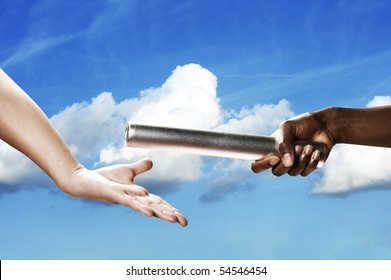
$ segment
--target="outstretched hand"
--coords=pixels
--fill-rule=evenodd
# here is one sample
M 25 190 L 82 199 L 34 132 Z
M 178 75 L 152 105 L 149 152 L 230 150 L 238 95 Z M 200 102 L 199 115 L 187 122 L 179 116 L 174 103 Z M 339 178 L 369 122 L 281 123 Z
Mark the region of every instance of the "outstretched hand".
M 120 204 L 126 206 L 144 214 L 149 217 L 153 216 L 174 223 L 178 223 L 183 227 L 187 226 L 187 220 L 180 212 L 160 197 L 149 193 L 149 191 L 143 187 L 135 184 L 134 180 L 136 176 L 149 170 L 152 168 L 152 161 L 146 159 L 135 163 L 129 164 L 114 165 L 94 170 L 89 170 L 83 167 L 78 168 L 75 173 L 68 186 L 63 188 L 64 192 L 76 197 Z

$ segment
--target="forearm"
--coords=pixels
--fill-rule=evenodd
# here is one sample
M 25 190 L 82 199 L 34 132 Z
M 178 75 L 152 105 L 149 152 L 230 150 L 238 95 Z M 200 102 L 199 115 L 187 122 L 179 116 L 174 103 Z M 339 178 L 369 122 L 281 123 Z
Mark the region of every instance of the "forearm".
M 379 106 L 381 107 L 363 108 L 350 108 L 330 107 L 315 113 L 317 116 L 323 120 L 334 139 L 336 143 L 354 144 L 387 147 L 391 147 L 391 106 Z
M 0 68 L 0 138 L 30 158 L 54 180 L 59 187 L 66 185 L 64 180 L 71 177 L 74 171 L 81 167 L 81 166 L 73 156 L 68 148 L 60 136 L 42 111 L 27 94 L 25 94 Z
M 27 156 L 32 160 L 52 178 L 62 191 L 72 196 L 125 205 L 150 217 L 154 216 L 173 223 L 178 222 L 183 226 L 187 226 L 187 220 L 180 212 L 158 196 L 150 194 L 146 189 L 133 183 L 134 177 L 153 168 L 150 159 L 127 165 L 117 165 L 92 171 L 85 168 L 74 158 L 69 149 L 46 116 L 30 97 L 26 94 L 0 69 L 0 138 Z

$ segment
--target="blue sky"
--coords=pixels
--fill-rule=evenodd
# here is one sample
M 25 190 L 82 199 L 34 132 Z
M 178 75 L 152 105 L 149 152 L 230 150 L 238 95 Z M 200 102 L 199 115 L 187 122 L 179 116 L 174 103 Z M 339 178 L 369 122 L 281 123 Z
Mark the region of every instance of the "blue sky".
M 250 172 L 250 162 L 185 155 L 123 149 L 123 130 L 126 119 L 183 126 L 267 134 L 271 134 L 281 121 L 295 115 L 329 106 L 361 107 L 391 104 L 391 1 L 221 1 L 134 1 L 102 0 L 96 1 L 0 0 L 0 67 L 9 75 L 40 105 L 83 164 L 91 168 L 118 162 L 129 162 L 148 155 L 155 163 L 154 169 L 137 181 L 181 210 L 190 221 L 186 229 L 157 219 L 149 219 L 127 208 L 75 199 L 62 194 L 49 179 L 29 162 L 1 143 L 0 151 L 0 259 L 391 259 L 391 226 L 388 215 L 391 211 L 391 179 L 390 150 L 346 146 L 336 147 L 325 166 L 308 177 L 274 177 L 268 172 L 256 175 Z

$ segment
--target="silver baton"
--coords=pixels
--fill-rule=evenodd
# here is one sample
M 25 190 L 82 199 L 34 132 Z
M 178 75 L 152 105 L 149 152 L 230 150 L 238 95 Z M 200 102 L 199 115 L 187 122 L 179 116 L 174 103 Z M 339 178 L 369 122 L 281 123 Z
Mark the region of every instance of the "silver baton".
M 204 130 L 195 130 L 145 125 L 128 122 L 125 131 L 125 142 L 128 147 L 165 150 L 172 151 L 179 151 L 196 154 L 232 158 L 251 160 L 258 160 L 269 154 L 278 154 L 275 138 L 266 136 L 228 133 Z M 301 141 L 294 144 L 304 146 L 310 144 L 321 153 L 320 163 L 324 162 L 325 150 L 325 145 L 322 143 L 316 143 L 305 141 Z

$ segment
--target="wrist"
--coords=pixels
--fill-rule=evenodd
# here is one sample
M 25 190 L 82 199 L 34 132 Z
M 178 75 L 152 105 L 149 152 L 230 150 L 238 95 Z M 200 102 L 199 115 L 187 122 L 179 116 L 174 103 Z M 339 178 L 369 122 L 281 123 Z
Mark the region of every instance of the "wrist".
M 82 173 L 86 168 L 78 162 L 77 162 L 65 173 L 59 174 L 54 178 L 53 178 L 56 184 L 59 188 L 60 190 L 69 195 L 75 197 L 79 197 L 78 192 L 78 187 L 77 178 L 81 171 Z
M 342 139 L 341 140 L 342 136 L 343 127 L 346 125 L 343 118 L 341 116 L 343 108 L 337 107 L 328 107 L 326 108 L 318 111 L 313 114 L 320 120 L 320 121 L 324 126 L 325 131 L 334 143 L 333 144 L 341 143 Z

